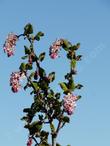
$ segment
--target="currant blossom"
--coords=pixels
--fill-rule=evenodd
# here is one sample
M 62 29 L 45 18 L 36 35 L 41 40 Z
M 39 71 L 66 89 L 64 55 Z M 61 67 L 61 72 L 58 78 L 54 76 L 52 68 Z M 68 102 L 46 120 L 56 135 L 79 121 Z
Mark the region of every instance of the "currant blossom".
M 14 72 L 11 74 L 10 81 L 10 86 L 12 86 L 12 90 L 14 93 L 18 92 L 21 87 L 20 81 L 25 77 L 25 74 L 20 72 Z
M 27 146 L 32 146 L 32 138 L 30 136 L 27 142 Z
M 8 34 L 8 36 L 3 47 L 5 54 L 6 52 L 8 57 L 9 57 L 15 54 L 14 53 L 14 52 L 17 40 L 18 40 L 18 36 L 16 34 L 12 33 Z
M 49 54 L 52 59 L 54 59 L 58 57 L 59 50 L 61 49 L 62 43 L 62 39 L 58 39 L 60 40 L 56 40 L 50 47 L 49 50 Z
M 76 104 L 77 96 L 74 95 L 69 93 L 69 94 L 64 96 L 64 101 L 63 105 L 64 109 L 67 113 L 69 115 L 73 114 L 74 110 L 75 110 Z

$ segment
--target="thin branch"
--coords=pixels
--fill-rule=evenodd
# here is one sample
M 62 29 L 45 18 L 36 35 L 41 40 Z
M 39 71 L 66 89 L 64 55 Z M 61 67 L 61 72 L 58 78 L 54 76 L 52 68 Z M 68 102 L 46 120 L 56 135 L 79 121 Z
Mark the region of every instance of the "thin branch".
M 17 35 L 18 38 L 22 36 L 24 36 L 24 34 L 19 34 L 21 35 Z
M 60 120 L 57 127 L 56 132 L 56 136 L 61 128 L 61 122 L 62 124 L 61 120 Z
M 39 144 L 33 135 L 32 138 L 35 142 L 36 144 L 36 146 L 39 145 Z

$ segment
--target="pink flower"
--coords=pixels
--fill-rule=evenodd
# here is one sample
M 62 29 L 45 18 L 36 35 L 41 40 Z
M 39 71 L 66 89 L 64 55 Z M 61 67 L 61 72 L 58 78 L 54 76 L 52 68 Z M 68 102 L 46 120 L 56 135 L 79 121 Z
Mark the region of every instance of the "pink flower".
M 31 146 L 32 144 L 32 138 L 30 136 L 27 142 L 27 146 Z
M 8 58 L 9 57 L 13 55 L 14 55 L 15 45 L 16 47 L 16 42 L 18 39 L 17 35 L 12 33 L 10 33 L 7 38 L 3 47 L 4 48 L 4 52 L 7 53 Z
M 76 104 L 77 96 L 74 95 L 69 93 L 68 95 L 64 96 L 64 105 L 63 103 L 64 109 L 67 113 L 69 115 L 73 114 L 74 110 L 75 110 Z
M 58 54 L 54 52 L 54 54 L 53 52 L 50 56 L 52 59 L 56 59 L 58 56 Z
M 10 81 L 10 86 L 12 86 L 12 90 L 14 93 L 18 92 L 21 86 L 20 81 L 20 80 L 24 78 L 25 74 L 24 76 L 24 73 L 18 72 L 14 72 L 11 74 Z
M 49 50 L 49 54 L 52 59 L 54 59 L 58 57 L 58 54 L 60 49 L 62 45 L 62 39 L 58 40 L 57 40 L 50 46 Z

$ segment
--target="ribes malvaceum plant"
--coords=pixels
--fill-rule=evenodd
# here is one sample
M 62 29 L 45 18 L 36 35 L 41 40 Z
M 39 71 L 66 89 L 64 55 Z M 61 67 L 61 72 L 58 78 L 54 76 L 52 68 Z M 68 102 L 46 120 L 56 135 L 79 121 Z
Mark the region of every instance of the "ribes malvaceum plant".
M 53 43 L 50 46 L 49 51 L 49 55 L 52 59 L 56 59 L 59 55 L 59 51 L 63 49 L 67 54 L 67 58 L 69 61 L 70 65 L 70 69 L 66 75 L 64 76 L 65 78 L 65 82 L 59 82 L 59 86 L 61 87 L 61 93 L 57 92 L 56 92 L 52 89 L 50 85 L 55 79 L 55 72 L 50 72 L 52 73 L 47 74 L 45 70 L 41 65 L 41 62 L 45 60 L 45 56 L 46 54 L 47 53 L 43 52 L 39 55 L 35 53 L 35 41 L 40 41 L 40 40 L 44 35 L 44 33 L 40 31 L 35 36 L 33 30 L 33 26 L 29 23 L 24 27 L 24 31 L 23 33 L 19 35 L 12 33 L 9 34 L 5 42 L 4 47 L 4 52 L 8 54 L 6 55 L 9 57 L 13 55 L 15 50 L 16 43 L 19 39 L 21 37 L 29 41 L 30 46 L 24 46 L 24 51 L 25 55 L 21 58 L 26 61 L 22 62 L 19 68 L 19 71 L 13 72 L 12 73 L 10 79 L 10 84 L 11 88 L 14 93 L 18 92 L 21 87 L 21 83 L 20 81 L 24 79 L 26 80 L 26 85 L 24 86 L 24 90 L 31 88 L 31 93 L 30 93 L 33 97 L 33 102 L 29 108 L 24 108 L 23 111 L 26 115 L 21 119 L 25 121 L 25 125 L 24 127 L 29 130 L 29 135 L 27 143 L 27 146 L 33 146 L 31 145 L 40 146 L 59 146 L 61 145 L 57 143 L 57 138 L 60 130 L 64 127 L 66 123 L 69 123 L 70 119 L 70 117 L 74 112 L 76 105 L 77 100 L 79 100 L 81 96 L 79 95 L 75 95 L 74 92 L 77 89 L 81 89 L 82 85 L 80 84 L 75 84 L 74 79 L 75 75 L 77 74 L 76 67 L 77 61 L 81 60 L 82 55 L 77 55 L 76 52 L 79 48 L 81 44 L 78 43 L 74 45 L 67 40 L 62 38 L 57 40 Z M 49 125 L 50 127 L 51 128 L 46 131 L 45 125 Z M 51 142 L 48 140 L 50 135 L 51 137 Z

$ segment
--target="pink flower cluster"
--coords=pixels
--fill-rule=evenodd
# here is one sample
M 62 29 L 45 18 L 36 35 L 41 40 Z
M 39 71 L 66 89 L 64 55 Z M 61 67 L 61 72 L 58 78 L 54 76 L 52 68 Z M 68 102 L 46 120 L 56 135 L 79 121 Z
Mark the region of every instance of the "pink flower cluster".
M 30 136 L 27 142 L 27 146 L 32 146 L 32 138 Z
M 18 36 L 16 34 L 10 33 L 7 38 L 6 40 L 3 48 L 4 48 L 4 52 L 7 53 L 8 58 L 9 57 L 13 55 L 14 55 L 15 45 L 16 47 L 16 41 L 18 40 Z
M 63 103 L 64 109 L 68 114 L 69 115 L 73 114 L 74 110 L 76 106 L 76 104 L 77 96 L 74 95 L 69 93 L 68 95 L 64 96 L 64 105 Z
M 62 45 L 62 39 L 58 39 L 60 40 L 56 40 L 50 47 L 49 50 L 49 54 L 52 59 L 54 59 L 58 57 L 58 54 L 60 49 Z
M 12 90 L 14 93 L 18 92 L 21 86 L 20 81 L 20 80 L 24 78 L 25 74 L 24 76 L 24 73 L 18 72 L 14 72 L 11 74 L 10 81 L 10 86 L 12 86 Z

